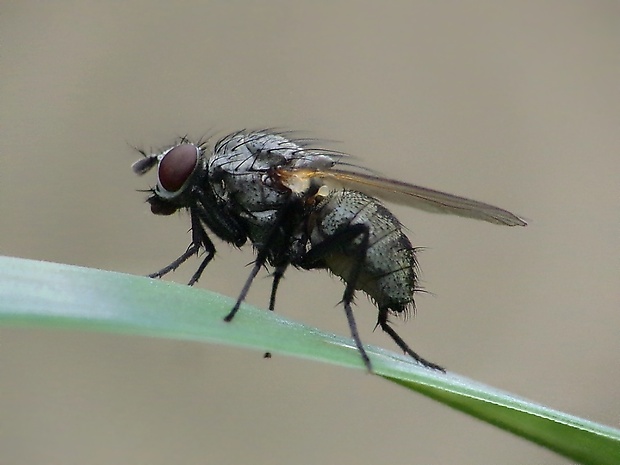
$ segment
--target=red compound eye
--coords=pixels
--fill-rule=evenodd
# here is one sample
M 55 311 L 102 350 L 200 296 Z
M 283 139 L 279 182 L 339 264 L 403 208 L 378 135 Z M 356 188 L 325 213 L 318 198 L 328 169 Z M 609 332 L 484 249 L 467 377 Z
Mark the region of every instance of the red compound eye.
M 158 180 L 161 187 L 166 191 L 171 193 L 175 193 L 181 189 L 195 169 L 198 162 L 199 151 L 195 145 L 186 143 L 175 147 L 165 154 L 159 164 L 158 171 Z

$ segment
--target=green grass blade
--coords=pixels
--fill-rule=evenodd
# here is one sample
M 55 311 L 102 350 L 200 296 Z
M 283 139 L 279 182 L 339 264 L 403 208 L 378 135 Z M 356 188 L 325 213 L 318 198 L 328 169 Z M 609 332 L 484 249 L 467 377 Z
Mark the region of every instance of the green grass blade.
M 222 319 L 232 306 L 233 300 L 213 293 L 176 284 L 117 273 L 44 262 L 4 257 L 0 257 L 0 323 L 11 325 L 68 328 L 221 343 L 328 362 L 353 368 L 364 369 L 360 357 L 351 341 L 283 318 L 277 314 L 244 305 L 233 323 L 225 323 Z M 546 447 L 577 462 L 587 464 L 620 464 L 620 430 L 598 424 L 527 401 L 451 373 L 445 375 L 422 368 L 406 357 L 376 347 L 367 347 L 376 373 L 389 380 Z

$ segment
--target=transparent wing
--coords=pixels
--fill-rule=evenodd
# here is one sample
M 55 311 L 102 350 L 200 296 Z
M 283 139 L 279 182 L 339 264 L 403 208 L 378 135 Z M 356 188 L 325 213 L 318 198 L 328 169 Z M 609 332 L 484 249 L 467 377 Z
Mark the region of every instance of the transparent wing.
M 311 179 L 320 179 L 323 184 L 332 189 L 344 188 L 360 191 L 374 197 L 398 204 L 404 205 L 435 213 L 453 214 L 458 216 L 481 220 L 500 225 L 515 226 L 526 226 L 526 222 L 516 215 L 506 210 L 489 204 L 399 181 L 384 178 L 368 174 L 356 173 L 335 169 L 327 170 L 298 170 L 280 173 L 284 181 L 295 190 L 299 189 Z

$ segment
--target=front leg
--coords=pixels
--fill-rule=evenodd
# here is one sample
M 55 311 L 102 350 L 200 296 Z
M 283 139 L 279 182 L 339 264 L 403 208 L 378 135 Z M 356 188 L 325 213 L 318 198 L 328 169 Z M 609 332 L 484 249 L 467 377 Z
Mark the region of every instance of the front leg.
M 188 283 L 191 286 L 197 282 L 201 276 L 204 270 L 214 256 L 216 252 L 215 248 L 199 218 L 199 213 L 196 206 L 190 209 L 191 221 L 192 241 L 186 252 L 179 257 L 167 266 L 156 272 L 148 275 L 151 278 L 160 278 L 169 273 L 175 270 L 182 264 L 195 254 L 197 255 L 201 247 L 205 248 L 206 255 L 202 262 Z

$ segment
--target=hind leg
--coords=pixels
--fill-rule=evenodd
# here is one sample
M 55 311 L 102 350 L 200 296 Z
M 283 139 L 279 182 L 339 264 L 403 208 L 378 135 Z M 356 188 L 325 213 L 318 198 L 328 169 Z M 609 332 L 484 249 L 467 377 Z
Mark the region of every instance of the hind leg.
M 426 367 L 444 372 L 446 371 L 440 366 L 424 359 L 411 349 L 407 344 L 396 332 L 389 324 L 387 317 L 388 317 L 388 308 L 380 308 L 378 318 L 377 325 L 381 327 L 381 329 L 389 335 L 404 352 L 413 358 L 419 363 Z
M 306 269 L 319 268 L 325 268 L 324 259 L 337 250 L 342 248 L 342 244 L 350 244 L 356 240 L 361 239 L 358 245 L 356 246 L 352 255 L 353 263 L 351 275 L 347 279 L 342 301 L 352 337 L 368 371 L 372 371 L 372 365 L 359 336 L 356 323 L 351 305 L 353 301 L 357 282 L 363 267 L 369 245 L 369 230 L 367 226 L 363 224 L 357 224 L 355 225 L 350 225 L 338 233 L 333 235 L 316 245 L 305 254 L 300 261 L 299 265 Z

